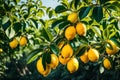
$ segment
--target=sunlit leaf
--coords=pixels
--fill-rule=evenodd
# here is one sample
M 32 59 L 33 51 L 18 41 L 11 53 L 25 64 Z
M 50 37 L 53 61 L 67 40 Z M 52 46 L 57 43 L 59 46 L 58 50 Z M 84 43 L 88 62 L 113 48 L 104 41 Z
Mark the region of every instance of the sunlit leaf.
M 101 32 L 99 28 L 94 26 L 92 27 L 91 28 L 96 35 L 100 37 L 101 37 Z
M 34 61 L 37 57 L 41 55 L 43 53 L 40 53 L 41 49 L 36 49 L 32 51 L 31 51 L 27 57 L 26 56 L 26 60 L 27 64 L 29 64 Z
M 38 28 L 38 24 L 36 20 L 32 18 L 29 20 L 31 20 L 31 24 L 35 27 Z
M 5 32 L 8 38 L 10 39 L 14 37 L 15 36 L 15 32 L 13 28 L 11 27 L 9 28 L 7 28 L 7 30 Z
M 8 22 L 9 21 L 9 17 L 5 16 L 4 16 L 2 20 L 2 24 L 4 24 Z

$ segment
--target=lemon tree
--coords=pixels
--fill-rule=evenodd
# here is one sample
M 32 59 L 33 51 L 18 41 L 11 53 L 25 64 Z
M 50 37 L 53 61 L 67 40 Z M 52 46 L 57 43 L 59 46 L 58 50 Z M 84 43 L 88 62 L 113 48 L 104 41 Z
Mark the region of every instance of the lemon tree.
M 1 59 L 0 66 L 0 78 L 4 80 L 4 79 L 11 80 L 26 79 L 39 80 L 37 79 L 46 80 L 52 79 L 54 80 L 58 79 L 65 80 L 72 80 L 70 79 L 79 80 L 94 80 L 98 79 L 107 80 L 113 79 L 114 80 L 118 80 L 120 72 L 119 73 L 120 67 L 120 26 L 120 10 L 119 8 L 120 4 L 120 0 L 58 0 L 59 4 L 54 9 L 50 7 L 46 7 L 42 5 L 42 0 L 29 0 L 25 1 L 19 0 L 1 0 L 0 3 L 0 61 Z M 46 15 L 49 19 L 43 19 Z M 112 71 L 112 76 L 111 74 Z

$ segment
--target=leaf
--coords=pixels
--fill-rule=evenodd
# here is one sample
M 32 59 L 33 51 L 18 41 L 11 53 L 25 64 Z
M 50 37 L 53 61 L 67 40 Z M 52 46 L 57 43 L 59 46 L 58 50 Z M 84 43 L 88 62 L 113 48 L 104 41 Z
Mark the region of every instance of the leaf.
M 46 61 L 49 65 L 51 62 L 51 57 L 50 53 L 47 53 L 47 52 L 43 54 L 42 57 L 42 63 L 45 70 L 46 70 Z
M 101 37 L 101 32 L 99 28 L 95 26 L 93 27 L 91 27 L 91 28 L 96 35 L 100 37 Z
M 36 49 L 31 52 L 29 54 L 26 59 L 27 64 L 29 64 L 34 61 L 37 57 L 41 55 L 43 53 L 38 53 L 43 49 Z
M 37 28 L 38 28 L 38 24 L 35 19 L 31 18 L 30 21 L 31 19 L 31 24 Z
M 51 18 L 53 14 L 53 11 L 51 11 L 53 10 L 49 11 L 49 18 Z
M 104 68 L 101 64 L 99 70 L 101 74 L 104 72 Z
M 84 36 L 80 36 L 79 38 L 80 42 L 85 43 L 83 44 L 88 44 L 88 39 Z
M 113 38 L 109 39 L 112 40 L 120 49 L 120 41 L 116 40 L 118 39 Z
M 100 4 L 104 4 L 109 1 L 111 0 L 100 0 Z
M 53 37 L 51 33 L 47 28 L 43 28 L 41 32 L 43 33 L 41 35 L 48 41 L 52 41 Z
M 10 39 L 14 37 L 15 36 L 15 32 L 13 28 L 11 27 L 9 28 L 5 31 L 5 32 L 8 38 Z
M 100 22 L 102 20 L 103 16 L 103 10 L 102 6 L 98 6 L 93 9 L 92 17 L 98 22 Z
M 80 0 L 74 0 L 74 5 L 77 10 L 78 3 L 79 5 Z
M 120 20 L 119 20 L 117 25 L 119 30 L 120 30 Z
M 59 49 L 55 44 L 51 44 L 50 46 L 50 50 L 51 49 L 53 53 L 57 55 L 59 53 Z
M 8 28 L 9 28 L 11 24 L 10 19 L 8 22 L 2 25 L 2 27 L 4 30 L 4 31 Z
M 70 21 L 65 21 L 59 25 L 59 28 L 60 30 L 65 28 L 71 24 Z
M 86 45 L 83 44 L 81 45 L 80 46 L 77 50 L 76 53 L 75 53 L 77 57 L 81 56 L 85 51 L 87 49 Z
M 92 7 L 90 6 L 86 7 L 82 7 L 79 13 L 79 18 L 81 19 L 85 18 L 88 14 L 90 10 Z
M 4 24 L 8 22 L 9 21 L 9 17 L 8 17 L 5 15 L 2 20 L 2 24 Z
M 38 20 L 45 26 L 45 23 L 43 19 Z
M 64 19 L 59 19 L 61 20 L 57 20 L 52 23 L 52 28 L 56 27 L 58 25 L 63 22 L 64 22 Z
M 20 30 L 21 30 L 22 27 L 20 22 L 16 22 L 18 23 L 15 23 L 13 29 L 14 29 L 16 33 Z
M 58 5 L 55 9 L 56 14 L 57 13 L 61 13 L 67 11 L 66 7 L 62 5 Z

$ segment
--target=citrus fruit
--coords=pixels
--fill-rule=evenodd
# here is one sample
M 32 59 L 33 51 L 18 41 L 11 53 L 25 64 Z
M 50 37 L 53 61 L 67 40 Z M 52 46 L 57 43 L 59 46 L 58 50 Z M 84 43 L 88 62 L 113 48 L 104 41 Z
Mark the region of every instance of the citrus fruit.
M 106 57 L 103 61 L 103 65 L 105 68 L 109 70 L 111 67 L 111 63 L 109 59 L 107 58 Z
M 88 52 L 88 59 L 92 62 L 97 62 L 99 58 L 99 53 L 96 49 L 92 48 L 90 48 Z
M 73 50 L 69 44 L 67 44 L 64 46 L 63 47 L 61 51 L 61 55 L 65 58 L 70 58 L 73 54 Z
M 65 32 L 65 36 L 67 40 L 71 40 L 75 38 L 76 32 L 75 27 L 74 26 L 70 26 L 66 28 Z
M 80 22 L 78 24 L 77 22 L 76 29 L 77 34 L 79 34 L 81 36 L 85 36 L 86 34 L 86 28 L 85 24 L 84 24 Z
M 84 63 L 87 63 L 89 61 L 88 56 L 88 54 L 86 50 L 84 54 L 80 56 L 80 60 Z
M 72 23 L 76 23 L 78 19 L 78 14 L 74 12 L 70 14 L 69 13 L 67 20 L 71 22 Z
M 51 67 L 46 64 L 46 71 L 44 68 L 42 62 L 42 58 L 40 58 L 37 62 L 36 66 L 39 73 L 43 75 L 45 78 L 51 71 Z
M 9 46 L 13 49 L 17 47 L 18 45 L 18 40 L 17 39 L 13 39 L 10 43 L 9 41 Z
M 61 55 L 59 55 L 59 62 L 64 65 L 66 65 L 66 63 L 71 59 L 69 58 L 65 58 Z
M 27 43 L 27 38 L 23 36 L 20 38 L 20 43 L 19 41 L 20 46 L 25 46 Z
M 108 39 L 108 43 L 110 43 L 110 44 L 112 48 L 113 49 L 111 49 L 107 47 L 106 48 L 106 53 L 110 55 L 112 55 L 118 52 L 119 49 L 118 48 L 113 41 L 109 40 Z
M 2 47 L 1 49 L 0 47 L 0 53 L 4 52 L 3 51 Z
M 70 73 L 73 73 L 78 70 L 79 66 L 79 63 L 77 59 L 73 57 L 73 58 L 70 59 L 67 64 L 67 68 Z
M 59 62 L 59 61 L 58 57 L 54 54 L 51 54 L 51 63 L 48 65 L 53 69 L 54 69 L 58 66 Z

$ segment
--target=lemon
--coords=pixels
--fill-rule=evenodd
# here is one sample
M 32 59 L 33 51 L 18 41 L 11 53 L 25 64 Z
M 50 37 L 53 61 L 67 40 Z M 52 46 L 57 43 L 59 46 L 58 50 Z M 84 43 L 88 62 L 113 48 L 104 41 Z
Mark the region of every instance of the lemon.
M 65 58 L 61 55 L 59 55 L 59 62 L 64 65 L 66 65 L 66 63 L 71 59 L 69 58 Z
M 77 34 L 79 34 L 81 36 L 85 36 L 86 34 L 86 28 L 85 24 L 84 24 L 80 22 L 78 24 L 77 22 L 76 29 Z
M 13 49 L 17 47 L 18 45 L 18 40 L 17 39 L 13 39 L 9 44 L 9 46 Z
M 61 55 L 65 58 L 70 58 L 73 54 L 73 50 L 69 44 L 67 44 L 62 48 L 61 53 Z
M 20 46 L 25 46 L 27 43 L 27 38 L 23 36 L 20 38 L 20 43 L 19 41 Z
M 76 32 L 75 27 L 74 26 L 70 26 L 66 28 L 65 32 L 65 36 L 67 40 L 71 40 L 75 38 Z
M 84 54 L 80 56 L 80 59 L 83 63 L 87 63 L 89 60 L 87 51 L 86 50 Z
M 92 48 L 90 48 L 88 52 L 88 59 L 92 62 L 97 62 L 99 58 L 99 53 L 96 49 Z
M 70 73 L 73 73 L 78 70 L 79 66 L 79 63 L 77 59 L 76 58 L 72 58 L 68 61 L 67 66 L 67 68 Z
M 3 51 L 2 47 L 1 49 L 0 47 L 0 53 L 4 52 Z
M 55 54 L 51 54 L 51 63 L 49 65 L 52 69 L 56 69 L 56 67 L 57 67 L 59 63 L 59 59 L 58 58 Z
M 109 70 L 111 67 L 111 63 L 108 58 L 105 58 L 103 61 L 103 66 L 107 69 Z
M 112 55 L 118 52 L 119 49 L 118 48 L 113 41 L 109 40 L 108 39 L 108 43 L 110 43 L 113 49 L 108 49 L 110 48 L 106 47 L 106 53 L 110 55 Z
M 74 12 L 70 14 L 69 13 L 67 20 L 71 22 L 72 23 L 76 23 L 78 19 L 78 14 Z
M 51 71 L 51 67 L 46 64 L 46 71 L 44 68 L 42 62 L 42 58 L 40 58 L 37 62 L 36 66 L 39 73 L 43 75 L 44 77 L 48 76 L 48 75 Z

